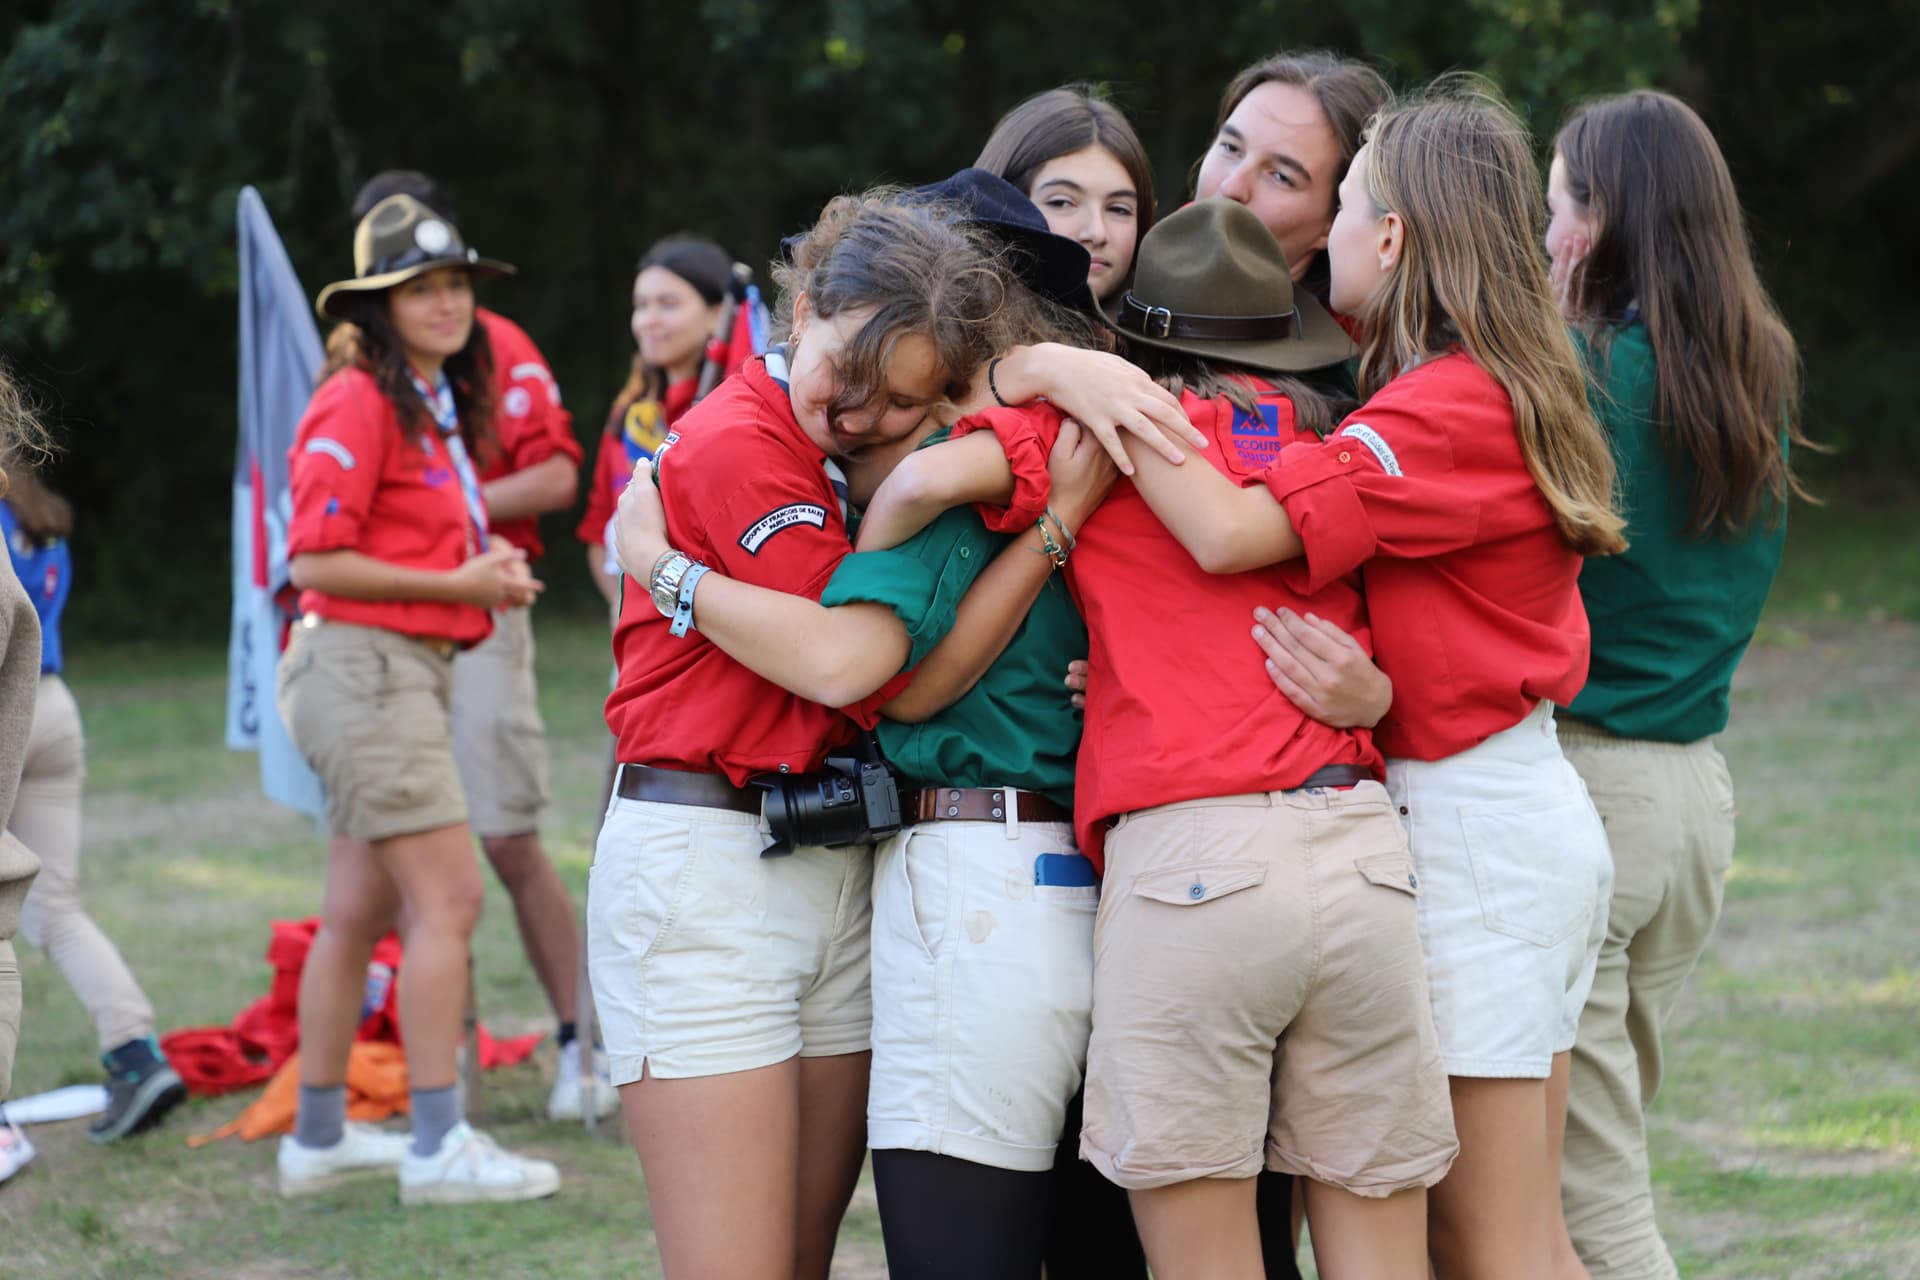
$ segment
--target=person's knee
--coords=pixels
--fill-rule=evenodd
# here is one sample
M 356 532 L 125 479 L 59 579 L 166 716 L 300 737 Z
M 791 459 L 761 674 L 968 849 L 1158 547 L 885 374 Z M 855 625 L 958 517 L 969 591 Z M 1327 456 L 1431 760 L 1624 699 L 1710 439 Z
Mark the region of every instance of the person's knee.
M 484 853 L 504 887 L 512 894 L 541 874 L 549 863 L 536 831 L 505 836 L 485 836 L 481 841 Z

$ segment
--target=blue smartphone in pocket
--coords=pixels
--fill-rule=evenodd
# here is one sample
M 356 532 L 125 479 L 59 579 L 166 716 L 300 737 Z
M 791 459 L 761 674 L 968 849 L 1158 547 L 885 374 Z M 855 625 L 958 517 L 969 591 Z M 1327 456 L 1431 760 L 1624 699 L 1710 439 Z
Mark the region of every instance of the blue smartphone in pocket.
M 1081 887 L 1094 887 L 1097 881 L 1091 861 L 1082 854 L 1042 853 L 1035 860 L 1035 885 L 1040 886 Z

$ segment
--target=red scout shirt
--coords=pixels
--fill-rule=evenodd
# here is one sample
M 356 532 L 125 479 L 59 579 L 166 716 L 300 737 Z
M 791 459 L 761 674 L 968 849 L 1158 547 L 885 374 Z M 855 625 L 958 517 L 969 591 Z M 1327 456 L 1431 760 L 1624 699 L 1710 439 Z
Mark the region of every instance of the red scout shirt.
M 1208 575 L 1175 539 L 1124 477 L 1077 535 L 1065 575 L 1091 633 L 1085 729 L 1077 764 L 1075 819 L 1080 848 L 1103 870 L 1102 844 L 1108 819 L 1125 812 L 1190 799 L 1288 789 L 1328 764 L 1357 764 L 1381 776 L 1384 766 L 1367 730 L 1340 730 L 1310 719 L 1274 688 L 1249 637 L 1255 606 L 1309 608 L 1369 644 L 1366 613 L 1356 574 L 1334 578 L 1308 598 L 1270 568 L 1232 575 Z M 1316 436 L 1295 426 L 1291 401 L 1263 389 L 1256 415 L 1240 412 L 1228 401 L 1182 396 L 1182 408 L 1212 446 L 1199 455 L 1235 482 L 1256 481 L 1288 441 Z M 955 436 L 986 427 L 996 433 L 1016 474 L 1016 494 L 1007 511 L 982 511 L 989 523 L 1006 531 L 1029 528 L 1047 501 L 1047 455 L 1059 430 L 1060 414 L 1044 405 L 988 411 L 960 421 Z
M 841 509 L 823 464 L 824 456 L 793 418 L 787 392 L 757 357 L 695 407 L 661 447 L 661 487 L 671 543 L 691 557 L 741 581 L 818 600 L 838 564 L 852 550 Z M 837 710 L 804 699 L 744 668 L 695 630 L 674 639 L 643 585 L 628 578 L 613 639 L 619 677 L 604 710 L 622 762 L 725 775 L 736 785 L 784 766 L 794 773 L 820 769 L 832 749 L 850 741 L 858 723 L 871 728 L 879 705 L 906 685 L 904 674 L 856 708 Z
M 495 365 L 495 430 L 498 448 L 492 460 L 478 472 L 482 484 L 525 470 L 557 455 L 564 456 L 577 468 L 584 454 L 572 431 L 570 414 L 562 407 L 560 389 L 539 349 L 517 324 L 485 308 L 476 308 L 476 319 L 487 331 Z M 492 523 L 490 535 L 504 538 L 526 552 L 530 561 L 539 559 L 545 549 L 539 536 L 537 516 Z
M 1457 753 L 1518 722 L 1542 699 L 1565 705 L 1584 685 L 1589 657 L 1589 627 L 1576 585 L 1582 558 L 1564 541 L 1521 453 L 1509 395 L 1464 352 L 1430 360 L 1391 381 L 1320 446 L 1288 449 L 1264 477 L 1306 545 L 1306 558 L 1284 566 L 1289 585 L 1313 592 L 1363 566 L 1379 664 L 1394 680 L 1394 704 L 1376 734 L 1387 756 L 1435 761 Z
M 667 431 L 675 426 L 694 402 L 698 378 L 688 378 L 668 386 L 662 401 L 638 400 L 620 411 L 622 422 L 610 422 L 601 436 L 591 479 L 586 510 L 575 531 L 580 541 L 591 546 L 603 544 L 608 523 L 613 519 L 619 497 L 642 457 L 652 457 L 659 449 Z
M 435 436 L 430 419 L 426 438 L 404 427 L 396 410 L 367 371 L 349 367 L 334 374 L 316 392 L 299 425 L 289 457 L 292 518 L 288 533 L 288 556 L 348 549 L 396 566 L 424 570 L 453 570 L 476 552 L 475 537 L 462 485 L 446 448 Z M 423 601 L 364 601 L 307 590 L 300 593 L 300 609 L 336 621 L 382 628 L 417 637 L 477 643 L 492 632 L 490 612 L 473 605 Z

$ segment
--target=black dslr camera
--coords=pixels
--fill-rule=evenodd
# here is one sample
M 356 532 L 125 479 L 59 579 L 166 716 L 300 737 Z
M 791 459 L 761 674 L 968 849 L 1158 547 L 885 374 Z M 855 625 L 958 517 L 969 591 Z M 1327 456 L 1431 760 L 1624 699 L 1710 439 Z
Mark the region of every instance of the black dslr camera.
M 750 781 L 768 792 L 763 808 L 774 842 L 761 852 L 763 857 L 789 855 L 796 847 L 845 845 L 881 839 L 901 829 L 900 792 L 895 778 L 880 758 L 870 734 L 863 737 L 862 757 L 829 757 L 826 771 L 804 774 L 762 774 Z

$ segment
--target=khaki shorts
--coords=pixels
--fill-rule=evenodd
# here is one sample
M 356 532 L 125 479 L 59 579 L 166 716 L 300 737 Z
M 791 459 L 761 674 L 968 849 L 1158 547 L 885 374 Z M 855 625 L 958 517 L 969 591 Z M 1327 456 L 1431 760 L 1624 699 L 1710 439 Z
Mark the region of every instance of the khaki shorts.
M 550 795 L 548 750 L 538 703 L 530 609 L 518 608 L 495 613 L 493 634 L 481 644 L 456 656 L 453 663 L 452 730 L 455 757 L 470 809 L 470 825 L 478 837 L 522 835 L 536 831 Z
M 590 874 L 587 913 L 591 984 L 616 1086 L 641 1079 L 699 1077 L 756 1069 L 799 1056 L 822 1057 L 868 1051 L 871 1023 L 869 977 L 872 859 L 868 846 L 802 847 L 783 857 L 760 857 L 770 840 L 762 817 L 719 809 L 614 798 L 606 814 Z
M 277 708 L 293 742 L 320 777 L 326 792 L 330 830 L 352 839 L 375 841 L 465 823 L 467 811 L 451 745 L 448 710 L 453 663 L 417 640 L 384 629 L 326 621 L 314 626 L 298 625 L 278 667 Z
M 1249 1178 L 1265 1167 L 1376 1197 L 1435 1183 L 1446 1173 L 1458 1148 L 1425 978 L 1417 916 L 1418 884 L 1403 831 L 1378 782 L 1352 788 L 1276 792 L 1182 802 L 1124 815 L 1111 831 L 1095 941 L 1095 997 L 1081 1153 L 1125 1189 L 1153 1188 L 1204 1177 Z

